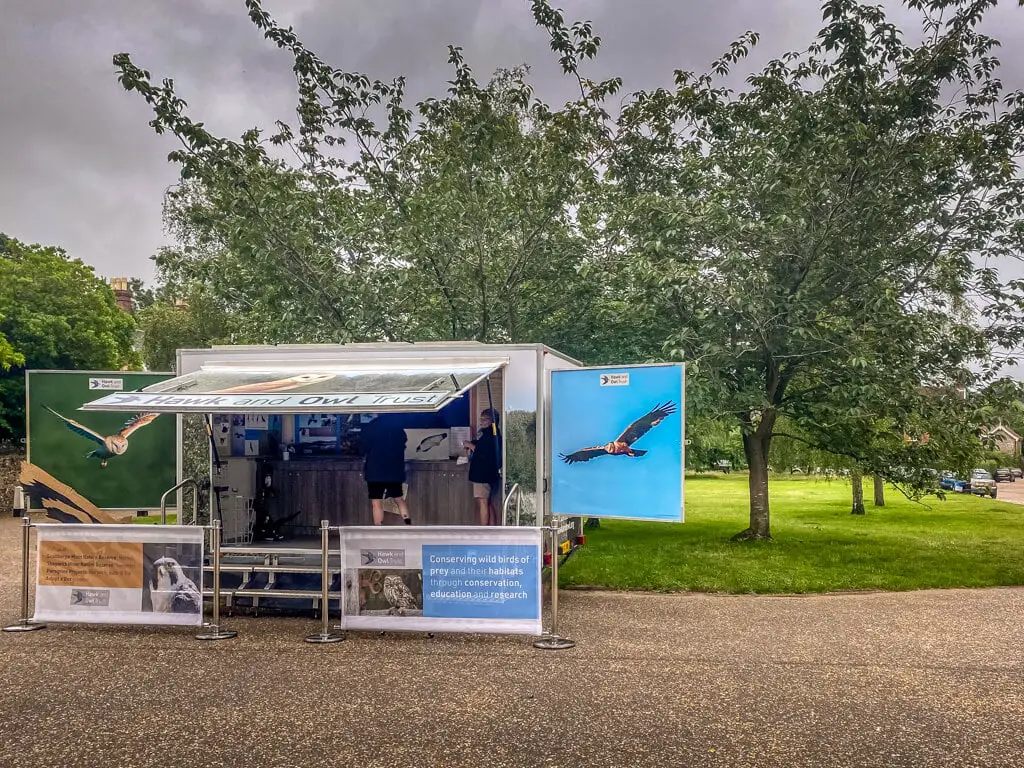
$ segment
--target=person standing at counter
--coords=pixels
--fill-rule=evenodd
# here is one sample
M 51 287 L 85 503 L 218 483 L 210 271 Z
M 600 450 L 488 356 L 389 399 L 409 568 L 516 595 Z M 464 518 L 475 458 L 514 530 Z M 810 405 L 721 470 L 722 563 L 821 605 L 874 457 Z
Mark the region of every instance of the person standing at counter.
M 480 430 L 476 441 L 468 442 L 467 447 L 471 452 L 468 475 L 477 507 L 479 525 L 497 525 L 499 514 L 497 499 L 500 492 L 501 480 L 501 462 L 502 448 L 498 414 L 492 409 L 485 409 L 480 415 Z
M 412 524 L 403 488 L 406 478 L 405 453 L 407 437 L 404 429 L 386 414 L 377 416 L 362 428 L 361 441 L 365 457 L 364 474 L 371 506 L 374 525 L 383 525 L 385 497 L 394 500 L 406 525 Z

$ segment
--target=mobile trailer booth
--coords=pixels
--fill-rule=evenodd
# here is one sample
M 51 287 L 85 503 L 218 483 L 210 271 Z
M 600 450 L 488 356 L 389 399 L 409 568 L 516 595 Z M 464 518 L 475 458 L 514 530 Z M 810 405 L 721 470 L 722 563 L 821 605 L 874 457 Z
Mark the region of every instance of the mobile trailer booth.
M 82 405 L 81 410 L 134 414 L 126 428 L 166 413 L 176 415 L 179 484 L 165 490 L 164 499 L 192 479 L 183 477 L 183 414 L 197 414 L 206 421 L 212 487 L 209 525 L 162 526 L 23 524 L 22 620 L 5 631 L 40 629 L 40 621 L 149 624 L 202 624 L 202 597 L 213 598 L 213 622 L 200 639 L 226 639 L 218 621 L 221 596 L 230 605 L 290 607 L 297 601 L 321 610 L 322 632 L 306 640 L 330 643 L 327 607 L 339 605 L 343 628 L 541 633 L 541 562 L 551 556 L 551 628 L 535 646 L 561 649 L 573 643 L 557 635 L 557 563 L 583 540 L 579 515 L 682 522 L 685 431 L 685 368 L 678 364 L 588 368 L 543 346 L 445 343 L 226 347 L 179 351 L 178 376 L 134 391 L 116 391 Z M 362 472 L 359 435 L 372 414 L 387 414 L 407 430 L 408 498 L 417 526 L 386 529 L 367 525 L 370 505 Z M 475 432 L 483 409 L 499 412 L 503 428 L 500 526 L 477 526 L 463 445 Z M 104 522 L 104 513 L 74 490 L 26 463 L 36 493 L 72 522 Z M 253 542 L 252 508 L 271 509 L 284 536 Z M 29 617 L 29 548 L 32 528 L 38 528 L 36 614 Z M 92 430 L 74 422 L 72 432 L 108 441 Z M 318 529 L 320 547 L 307 539 Z
M 178 482 L 183 483 L 182 413 L 209 417 L 211 432 L 211 520 L 221 517 L 225 557 L 239 559 L 239 578 L 224 577 L 240 598 L 302 592 L 319 594 L 312 581 L 296 571 L 305 561 L 314 576 L 313 558 L 320 559 L 319 532 L 323 520 L 334 526 L 370 525 L 371 518 L 358 435 L 370 415 L 391 414 L 407 432 L 407 499 L 415 526 L 478 524 L 463 443 L 476 438 L 480 411 L 492 407 L 500 416 L 502 439 L 501 525 L 541 524 L 549 505 L 550 475 L 545 454 L 545 418 L 549 371 L 581 368 L 581 363 L 542 345 L 490 345 L 470 342 L 235 346 L 179 350 L 176 377 L 135 392 L 117 392 L 83 405 L 83 411 L 132 411 L 174 414 L 178 417 Z M 253 540 L 254 517 L 267 514 L 280 524 L 280 541 Z M 583 534 L 580 519 L 563 526 L 560 547 L 567 554 Z M 277 566 L 288 573 L 240 573 L 244 564 L 260 560 L 265 568 Z M 399 516 L 385 514 L 385 524 L 402 524 Z M 274 590 L 275 584 L 303 589 Z

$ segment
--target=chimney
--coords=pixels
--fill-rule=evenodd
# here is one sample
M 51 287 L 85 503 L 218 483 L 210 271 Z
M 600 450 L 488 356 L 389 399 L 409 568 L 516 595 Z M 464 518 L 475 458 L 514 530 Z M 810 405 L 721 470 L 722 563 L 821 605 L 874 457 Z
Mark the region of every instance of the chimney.
M 132 313 L 133 308 L 132 293 L 129 287 L 129 283 L 128 278 L 122 277 L 116 277 L 109 280 L 110 286 L 114 293 L 116 301 L 120 309 L 128 313 Z

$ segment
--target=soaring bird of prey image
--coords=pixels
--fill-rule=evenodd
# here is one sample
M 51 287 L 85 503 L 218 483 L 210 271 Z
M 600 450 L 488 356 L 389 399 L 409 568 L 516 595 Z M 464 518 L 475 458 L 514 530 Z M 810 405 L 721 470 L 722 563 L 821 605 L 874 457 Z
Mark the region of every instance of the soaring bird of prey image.
M 615 440 L 604 445 L 585 448 L 569 454 L 560 454 L 560 458 L 566 463 L 571 464 L 586 462 L 605 455 L 635 458 L 645 456 L 649 451 L 631 447 L 652 429 L 660 424 L 669 416 L 677 412 L 676 406 L 672 401 L 664 404 L 659 404 L 649 412 L 632 423 Z
M 132 433 L 156 419 L 159 414 L 153 413 L 139 414 L 127 421 L 118 433 L 108 436 L 103 436 L 78 422 L 63 416 L 54 410 L 44 405 L 45 409 L 59 418 L 69 430 L 96 443 L 98 446 L 85 457 L 99 459 L 101 467 L 106 467 L 109 459 L 115 456 L 123 455 L 127 451 L 129 446 L 128 439 Z
M 181 565 L 172 557 L 163 557 L 153 562 L 153 570 L 150 582 L 150 593 L 154 612 L 163 613 L 200 613 L 202 609 L 202 595 L 194 582 L 186 576 Z
M 385 576 L 383 590 L 384 596 L 390 607 L 390 613 L 403 616 L 409 611 L 416 611 L 419 606 L 414 594 L 400 577 L 395 575 Z
M 447 436 L 447 433 L 437 433 L 439 434 L 430 435 L 421 440 L 416 449 L 416 453 L 425 453 L 440 445 Z

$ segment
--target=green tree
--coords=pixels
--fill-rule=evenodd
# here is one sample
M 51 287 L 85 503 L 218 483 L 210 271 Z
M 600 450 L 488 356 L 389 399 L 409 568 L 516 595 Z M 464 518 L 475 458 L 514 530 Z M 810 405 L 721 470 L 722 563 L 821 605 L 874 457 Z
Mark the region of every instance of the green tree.
M 992 40 L 976 30 L 991 2 L 913 0 L 907 4 L 921 15 L 925 40 L 911 45 L 879 8 L 848 0 L 829 0 L 823 4 L 824 27 L 808 50 L 772 61 L 737 94 L 719 83 L 758 40 L 752 32 L 737 42 L 706 76 L 677 71 L 675 89 L 641 94 L 625 108 L 619 123 L 630 128 L 610 172 L 617 183 L 616 228 L 629 238 L 634 274 L 661 290 L 663 308 L 677 323 L 670 349 L 693 364 L 691 373 L 741 428 L 750 474 L 750 525 L 738 538 L 770 538 L 768 459 L 779 418 L 785 416 L 815 445 L 855 456 L 861 468 L 921 490 L 928 486 L 922 452 L 892 466 L 893 452 L 872 439 L 879 416 L 889 420 L 896 435 L 911 431 L 919 408 L 929 405 L 921 387 L 966 385 L 992 374 L 989 352 L 994 345 L 1013 343 L 1019 330 L 1006 320 L 1021 304 L 1015 286 L 1003 283 L 985 261 L 1019 257 L 1024 238 L 1022 182 L 1017 161 L 1024 146 L 1024 94 L 1003 92 Z M 971 427 L 966 408 L 952 401 L 943 405 L 964 440 Z
M 0 375 L 0 438 L 15 439 L 24 436 L 24 370 L 29 369 L 120 369 L 125 366 L 138 367 L 140 360 L 132 345 L 135 327 L 132 317 L 119 309 L 112 290 L 91 268 L 58 248 L 24 244 L 12 238 L 0 236 L 0 335 L 17 356 Z
M 525 68 L 499 71 L 487 84 L 479 83 L 456 46 L 448 48 L 453 75 L 447 95 L 407 106 L 402 78 L 388 84 L 330 66 L 266 13 L 258 0 L 246 1 L 250 19 L 268 39 L 293 57 L 298 93 L 298 126 L 279 121 L 271 135 L 250 129 L 237 142 L 214 136 L 188 116 L 171 80 L 158 85 L 124 53 L 113 57 L 122 86 L 141 95 L 154 108 L 154 129 L 175 134 L 183 146 L 169 157 L 181 166 L 181 184 L 168 194 L 166 216 L 182 247 L 160 256 L 162 269 L 177 283 L 205 283 L 248 338 L 264 341 L 475 339 L 485 341 L 568 339 L 567 325 L 579 325 L 579 308 L 601 294 L 583 275 L 596 222 L 583 202 L 594 193 L 600 167 L 611 148 L 598 141 L 605 116 L 596 105 L 620 86 L 617 79 L 592 84 L 575 74 L 578 61 L 595 55 L 600 42 L 585 23 L 566 29 L 561 16 L 539 1 L 534 12 L 549 30 L 566 74 L 579 83 L 581 98 L 557 112 L 534 98 Z
M 0 371 L 6 372 L 10 370 L 12 366 L 24 364 L 24 356 L 17 352 L 4 335 L 0 332 Z M 0 324 L 3 324 L 3 316 L 0 314 Z
M 215 300 L 199 285 L 195 285 L 186 298 L 176 298 L 165 289 L 154 290 L 152 302 L 135 313 L 141 333 L 141 355 L 148 369 L 156 371 L 174 371 L 176 364 L 176 353 L 178 349 L 207 347 L 212 344 L 243 343 L 247 340 L 233 333 L 233 318 L 223 311 Z

